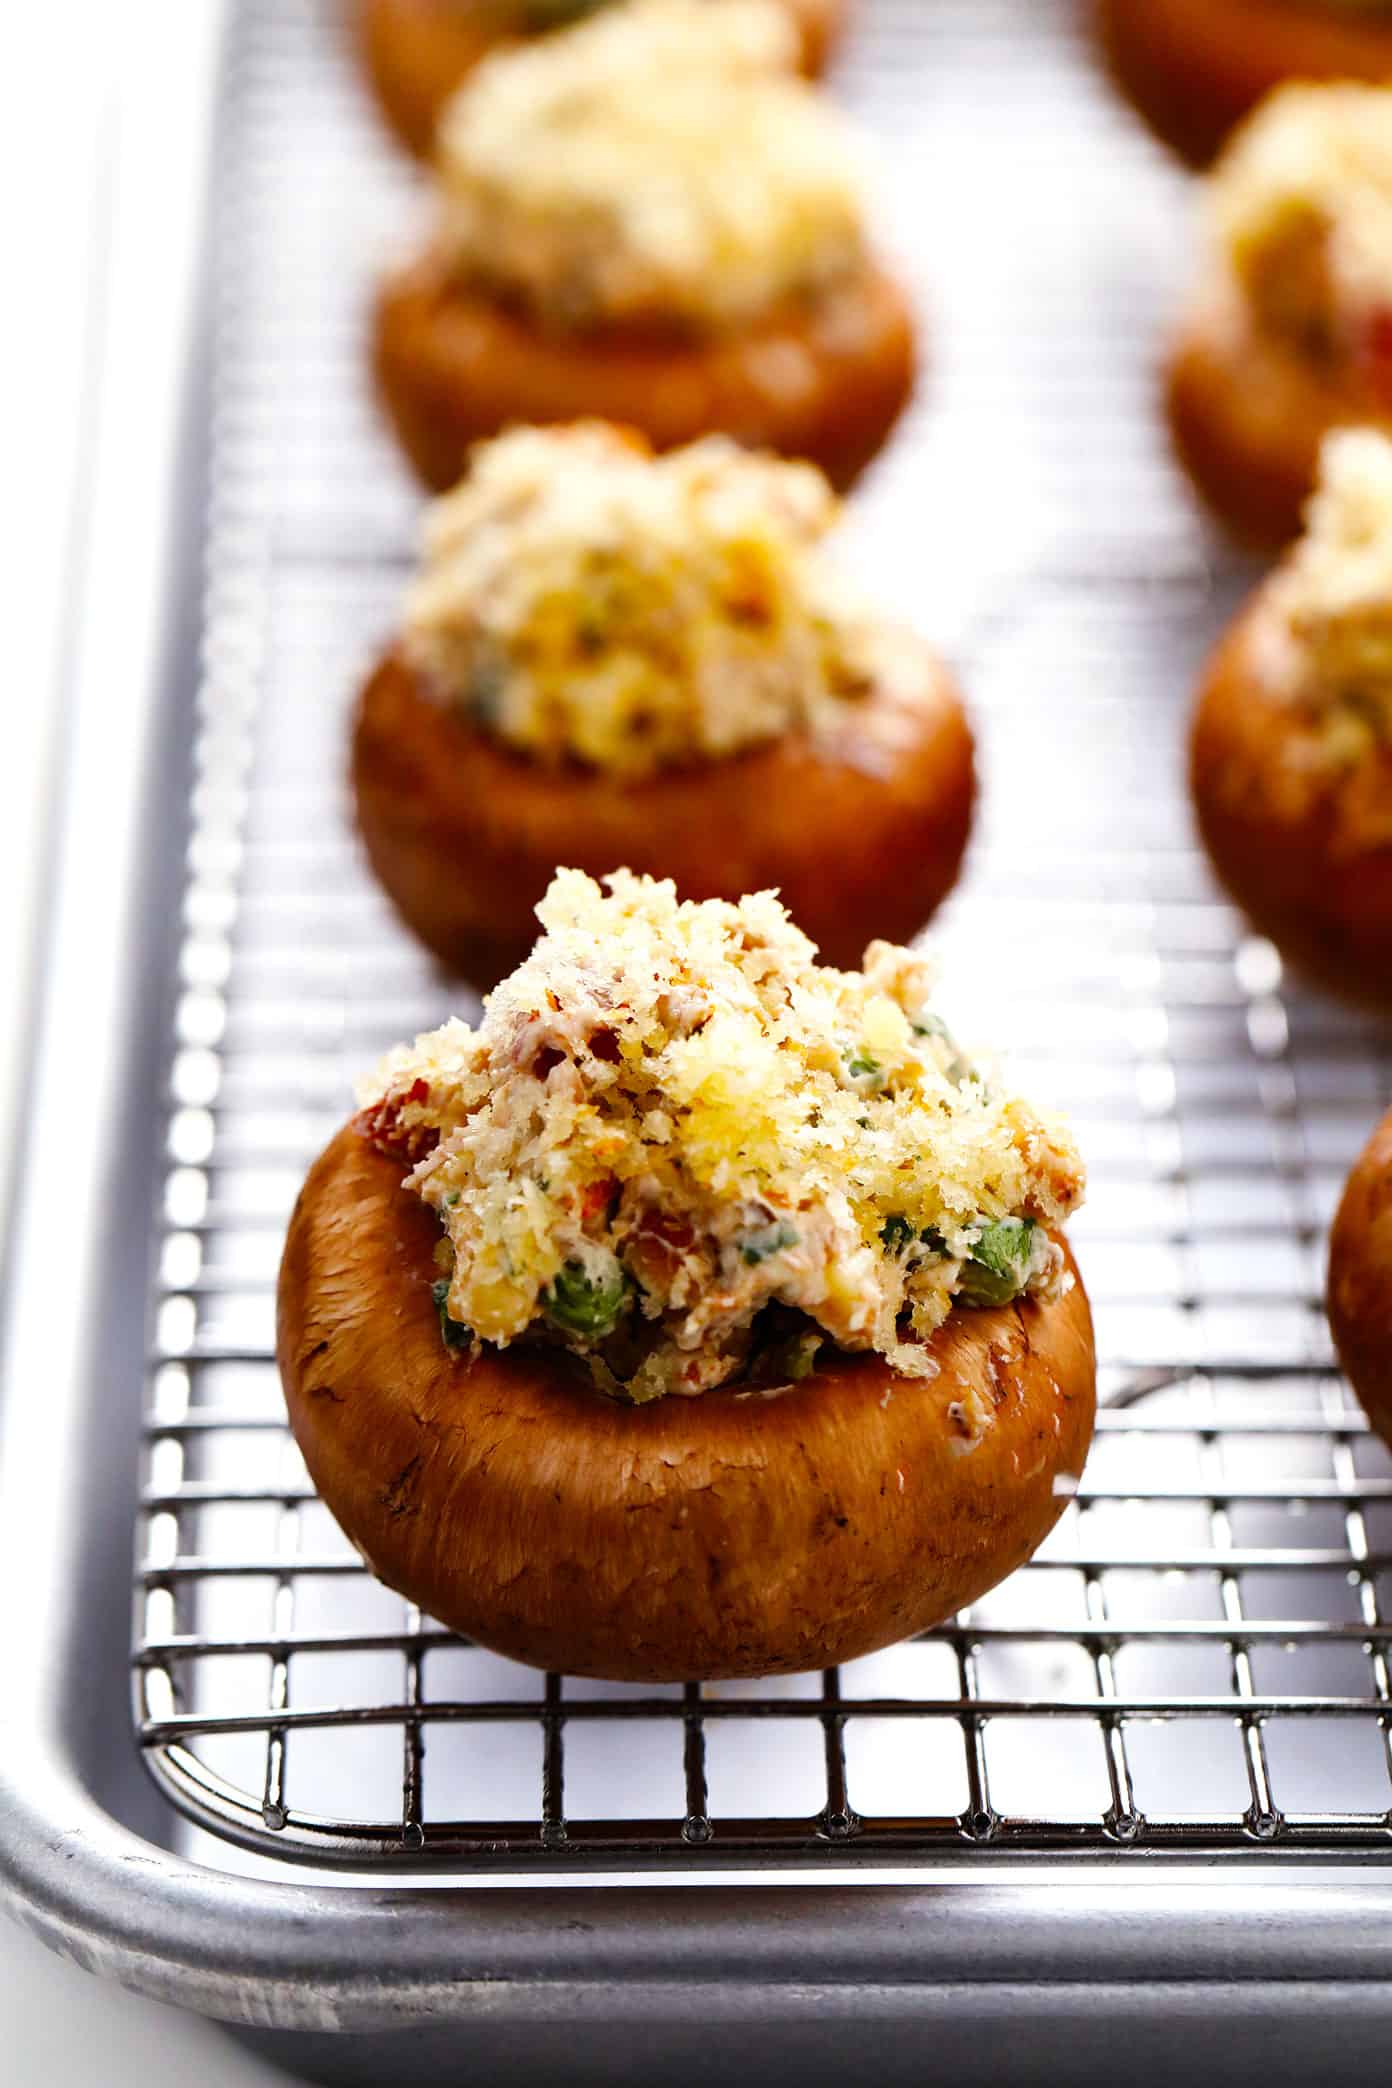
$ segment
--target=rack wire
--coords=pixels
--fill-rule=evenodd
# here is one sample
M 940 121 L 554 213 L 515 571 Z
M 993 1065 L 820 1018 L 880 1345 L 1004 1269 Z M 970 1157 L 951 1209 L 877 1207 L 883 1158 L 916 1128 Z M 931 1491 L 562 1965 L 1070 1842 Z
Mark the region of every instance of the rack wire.
M 411 552 L 416 500 L 374 420 L 361 373 L 361 308 L 378 262 L 410 232 L 416 200 L 353 81 L 333 0 L 245 0 L 227 59 L 225 127 L 213 224 L 215 356 L 202 679 L 167 1107 L 134 1659 L 137 1737 L 163 1789 L 199 1825 L 266 1853 L 327 1864 L 417 1866 L 819 1864 L 1070 1851 L 1116 1856 L 1217 1851 L 1367 1857 L 1392 1836 L 1392 1463 L 1334 1370 L 1321 1306 L 1323 1235 L 1346 1168 L 1392 1088 L 1388 1032 L 1295 989 L 1217 898 L 1185 813 L 1179 747 L 1192 674 L 1249 577 L 1206 534 L 1169 464 L 1153 412 L 1154 357 L 1189 254 L 1187 191 L 1099 81 L 1067 0 L 863 0 L 837 89 L 875 133 L 899 252 L 931 319 L 932 373 L 908 422 L 854 504 L 847 550 L 955 656 L 975 710 L 987 793 L 968 879 L 933 935 L 962 1028 L 1008 1041 L 1021 1080 L 1071 1111 L 1092 1168 L 1091 1200 L 1075 1234 L 1098 1319 L 1104 1407 L 1084 1484 L 1036 1561 L 945 1629 L 836 1671 L 757 1684 L 643 1690 L 536 1674 L 451 1637 L 373 1581 L 314 1496 L 286 1428 L 273 1357 L 273 1283 L 284 1222 L 307 1162 L 349 1109 L 352 1078 L 392 1042 L 469 1005 L 396 928 L 357 855 L 341 787 L 348 704 L 391 620 Z

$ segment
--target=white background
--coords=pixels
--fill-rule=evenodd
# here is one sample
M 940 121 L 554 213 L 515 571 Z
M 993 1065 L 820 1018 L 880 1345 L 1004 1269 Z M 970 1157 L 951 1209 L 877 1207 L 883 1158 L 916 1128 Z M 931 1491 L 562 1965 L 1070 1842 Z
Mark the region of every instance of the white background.
M 110 0 L 62 0 L 62 5 L 15 6 L 5 16 L 6 65 L 0 69 L 0 244 L 8 293 L 0 336 L 0 593 L 5 671 L 0 693 L 4 787 L 0 850 L 0 1209 L 7 1209 L 27 1036 L 26 988 L 40 943 L 44 814 L 48 773 L 63 752 L 56 724 L 68 634 L 64 576 L 83 521 L 72 491 L 83 429 L 81 412 L 103 202 L 102 175 L 120 53 L 116 41 L 139 32 L 158 7 L 112 5 Z M 242 2053 L 214 2028 L 112 1989 L 61 1963 L 21 1931 L 0 1919 L 0 2088 L 250 2088 L 288 2078 Z

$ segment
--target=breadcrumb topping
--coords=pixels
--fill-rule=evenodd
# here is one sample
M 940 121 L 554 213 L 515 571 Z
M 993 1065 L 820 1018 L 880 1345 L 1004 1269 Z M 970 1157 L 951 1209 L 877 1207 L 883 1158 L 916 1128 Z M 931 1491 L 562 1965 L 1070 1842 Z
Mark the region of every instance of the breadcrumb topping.
M 423 567 L 405 605 L 404 651 L 431 691 L 534 759 L 577 759 L 631 777 L 686 759 L 726 755 L 798 728 L 814 732 L 832 725 L 875 686 L 883 646 L 877 623 L 829 561 L 822 546 L 840 514 L 834 495 L 816 468 L 749 453 L 724 438 L 709 438 L 659 458 L 639 439 L 601 423 L 516 431 L 478 448 L 465 482 L 427 512 Z
M 1217 235 L 1256 322 L 1273 337 L 1358 383 L 1379 406 L 1392 410 L 1392 89 L 1370 86 L 1296 84 L 1274 92 L 1239 130 L 1216 166 L 1210 189 Z
M 1374 743 L 1392 747 L 1392 440 L 1367 429 L 1338 432 L 1324 442 L 1318 488 L 1307 508 L 1307 529 L 1270 589 L 1270 601 L 1290 642 L 1281 668 L 1284 690 L 1319 720 L 1328 752 L 1337 759 L 1360 759 Z
M 538 911 L 544 932 L 530 958 L 488 998 L 477 1030 L 457 1019 L 393 1053 L 361 1092 L 361 1129 L 402 1163 L 407 1186 L 437 1211 L 442 1227 L 439 1305 L 450 1345 L 548 1340 L 583 1355 L 602 1390 L 634 1400 L 702 1392 L 736 1379 L 782 1382 L 806 1373 L 822 1344 L 881 1354 L 908 1377 L 933 1373 L 925 1342 L 953 1308 L 1055 1293 L 1068 1279 L 1049 1231 L 1081 1202 L 1084 1169 L 1070 1135 L 959 1050 L 931 1005 L 933 972 L 919 953 L 875 942 L 858 973 L 826 968 L 770 892 L 728 902 L 679 903 L 673 885 L 618 872 L 602 888 L 580 872 L 560 871 Z
M 567 328 L 616 322 L 728 327 L 843 278 L 862 264 L 865 250 L 858 156 L 849 128 L 831 104 L 795 75 L 799 38 L 784 8 L 760 0 L 630 0 L 520 49 L 495 52 L 474 70 L 441 119 L 437 158 L 443 201 L 443 241 L 462 272 L 522 302 L 549 326 Z

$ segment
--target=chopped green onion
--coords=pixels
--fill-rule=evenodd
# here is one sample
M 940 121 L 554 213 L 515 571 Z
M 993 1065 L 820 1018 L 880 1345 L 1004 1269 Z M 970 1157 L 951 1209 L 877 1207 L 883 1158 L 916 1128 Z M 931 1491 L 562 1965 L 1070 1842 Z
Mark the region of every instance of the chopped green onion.
M 964 1301 L 983 1306 L 1003 1305 L 1021 1294 L 1026 1287 L 1034 1254 L 1036 1220 L 1008 1218 L 986 1223 L 961 1270 L 960 1289 Z
M 911 1026 L 915 1035 L 941 1041 L 948 1049 L 950 1055 L 944 1069 L 948 1078 L 957 1086 L 974 1075 L 974 1069 L 958 1048 L 954 1038 L 946 1023 L 929 1008 L 921 1009 Z
M 563 1331 L 589 1341 L 601 1341 L 613 1332 L 624 1312 L 629 1292 L 628 1278 L 615 1260 L 610 1274 L 595 1279 L 581 1260 L 573 1259 L 567 1261 L 549 1289 L 542 1293 L 541 1303 L 548 1318 Z
M 745 1234 L 740 1243 L 742 1258 L 747 1265 L 756 1266 L 775 1254 L 798 1244 L 800 1237 L 795 1227 L 784 1221 L 777 1221 L 757 1231 Z
M 774 1368 L 777 1376 L 788 1382 L 802 1382 L 813 1373 L 825 1338 L 820 1331 L 813 1329 L 791 1336 L 776 1353 Z
M 448 1302 L 451 1285 L 450 1277 L 441 1277 L 432 1285 L 432 1298 L 438 1314 L 442 1339 L 447 1350 L 457 1351 L 468 1347 L 472 1340 L 471 1330 L 462 1323 L 452 1318 L 448 1309 Z
M 883 1087 L 885 1079 L 883 1069 L 879 1061 L 866 1049 L 862 1046 L 852 1055 L 847 1056 L 847 1071 L 853 1079 L 868 1079 L 877 1087 Z
M 489 661 L 476 666 L 467 694 L 468 706 L 483 725 L 494 725 L 498 723 L 507 682 L 506 670 L 500 662 Z

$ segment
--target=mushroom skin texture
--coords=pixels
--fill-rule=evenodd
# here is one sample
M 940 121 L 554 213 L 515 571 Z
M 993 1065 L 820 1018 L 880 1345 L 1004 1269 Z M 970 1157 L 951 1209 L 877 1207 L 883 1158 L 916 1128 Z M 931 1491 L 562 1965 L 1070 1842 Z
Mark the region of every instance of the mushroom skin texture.
M 756 323 L 711 334 L 616 325 L 577 332 L 551 331 L 499 297 L 461 282 L 442 254 L 433 249 L 386 282 L 377 300 L 371 354 L 379 400 L 409 461 L 427 488 L 445 492 L 458 481 L 473 443 L 511 426 L 599 418 L 634 427 L 662 451 L 713 433 L 818 464 L 836 487 L 847 488 L 878 452 L 913 392 L 917 359 L 915 321 L 907 295 L 893 276 L 873 264 L 813 297 L 782 303 Z
M 291 1220 L 278 1286 L 278 1355 L 292 1427 L 321 1497 L 377 1576 L 444 1624 L 505 1655 L 534 1666 L 615 1680 L 658 1682 L 757 1676 L 814 1669 L 853 1658 L 940 1623 L 1026 1561 L 1054 1525 L 1082 1469 L 1094 1424 L 1095 1368 L 1090 1308 L 1079 1281 L 1054 1301 L 955 1311 L 933 1339 L 939 1375 L 905 1380 L 877 1356 L 840 1359 L 786 1390 L 715 1392 L 633 1408 L 603 1399 L 569 1358 L 534 1347 L 452 1356 L 444 1347 L 431 1294 L 438 1220 L 401 1182 L 401 1169 L 348 1124 L 313 1165 Z M 962 1403 L 983 1401 L 987 1418 L 974 1436 Z
M 1334 429 L 1372 425 L 1392 434 L 1392 418 L 1377 412 L 1365 398 L 1330 381 L 1302 357 L 1264 336 L 1251 324 L 1237 290 L 1223 283 L 1197 304 L 1182 326 L 1171 350 L 1166 373 L 1166 403 L 1171 434 L 1180 460 L 1204 501 L 1237 537 L 1256 548 L 1278 549 L 1299 535 L 1306 503 L 1316 485 L 1322 442 Z
M 1189 746 L 1191 787 L 1201 835 L 1222 882 L 1259 932 L 1269 937 L 1298 970 L 1345 997 L 1379 1007 L 1392 1007 L 1392 844 L 1358 847 L 1345 834 L 1348 771 L 1321 772 L 1291 758 L 1292 744 L 1307 731 L 1299 711 L 1267 687 L 1261 670 L 1260 621 L 1265 607 L 1261 590 L 1220 641 L 1201 682 Z M 1388 802 L 1392 807 L 1392 754 L 1382 749 L 1369 758 L 1380 765 Z
M 1286 80 L 1357 80 L 1380 82 L 1392 75 L 1392 16 L 1366 20 L 1310 0 L 1093 0 L 1093 21 L 1107 64 L 1120 89 L 1159 137 L 1192 166 L 1209 165 L 1232 129 L 1274 88 Z
M 1384 1117 L 1351 1172 L 1331 1234 L 1327 1310 L 1336 1346 L 1348 1379 L 1378 1434 L 1392 1446 L 1392 1114 Z
M 675 881 L 685 898 L 730 898 L 775 887 L 826 963 L 855 969 L 871 938 L 911 941 L 953 886 L 969 839 L 975 792 L 973 741 L 961 702 L 947 670 L 926 645 L 920 649 L 926 699 L 883 687 L 849 709 L 846 721 L 820 737 L 797 731 L 752 748 L 631 779 L 573 763 L 551 767 L 510 746 L 454 708 L 434 700 L 399 650 L 387 654 L 364 687 L 352 738 L 351 777 L 359 829 L 371 865 L 407 925 L 448 968 L 483 988 L 521 963 L 536 940 L 535 909 L 560 862 L 602 877 L 616 865 Z
M 417 158 L 427 159 L 432 151 L 439 117 L 452 92 L 496 43 L 482 7 L 473 10 L 442 0 L 356 0 L 355 27 L 360 56 L 380 110 L 397 139 Z
M 496 28 L 489 26 L 487 5 L 460 0 L 355 0 L 355 28 L 361 59 L 383 116 L 400 142 L 418 159 L 430 157 L 442 109 L 475 65 L 500 43 Z M 780 0 L 796 23 L 802 42 L 802 69 L 813 77 L 824 69 L 844 25 L 848 0 Z

